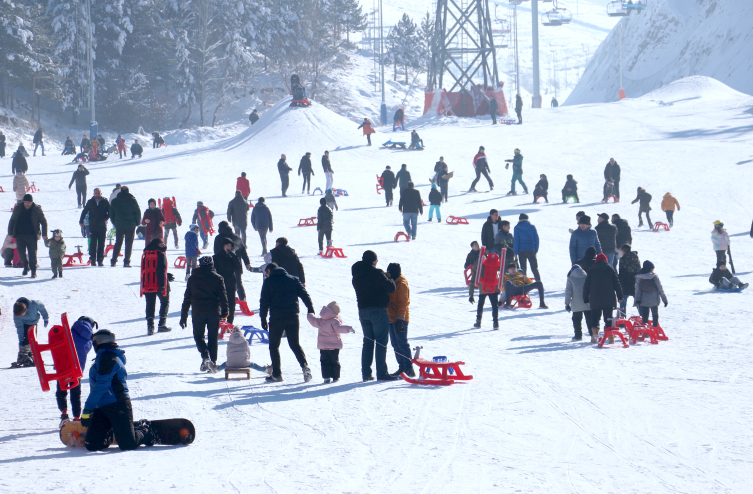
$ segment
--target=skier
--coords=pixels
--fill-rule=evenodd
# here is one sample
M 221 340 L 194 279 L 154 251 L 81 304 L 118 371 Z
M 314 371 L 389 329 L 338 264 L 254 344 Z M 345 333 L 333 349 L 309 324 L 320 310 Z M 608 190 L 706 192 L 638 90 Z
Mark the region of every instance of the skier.
M 604 202 L 608 198 L 607 191 L 607 184 L 613 184 L 613 194 L 619 201 L 620 195 L 619 186 L 621 175 L 621 169 L 618 163 L 611 157 L 605 168 L 604 173 L 605 182 L 604 191 Z
M 399 377 L 403 372 L 410 377 L 416 377 L 411 360 L 411 349 L 408 340 L 409 312 L 410 300 L 410 290 L 406 277 L 402 275 L 400 263 L 390 263 L 387 268 L 387 275 L 395 284 L 396 290 L 389 294 L 389 302 L 387 311 L 390 323 L 389 332 L 390 340 L 399 366 L 397 371 L 391 374 L 394 377 Z
M 331 166 L 329 155 L 329 151 L 325 151 L 321 159 L 323 170 L 325 177 L 326 181 L 325 190 L 332 188 L 333 182 L 333 177 L 334 173 Z
M 627 313 L 627 300 L 629 296 L 633 297 L 635 302 L 635 278 L 641 269 L 641 263 L 637 251 L 633 251 L 629 244 L 624 244 L 620 250 L 622 255 L 619 262 L 619 274 L 618 278 L 623 289 L 623 299 L 620 305 L 620 317 L 626 317 Z
M 213 265 L 213 258 L 209 256 L 203 256 L 199 261 L 199 267 L 193 270 L 188 280 L 181 309 L 180 328 L 187 328 L 188 311 L 191 307 L 191 314 L 194 339 L 202 360 L 200 371 L 216 373 L 217 351 L 219 327 L 220 320 L 228 318 L 229 312 L 228 299 L 223 278 L 216 271 Z M 208 344 L 205 340 L 205 329 L 208 337 Z
M 63 153 L 62 151 L 61 155 L 75 155 L 76 153 L 75 145 L 70 137 L 71 136 L 67 136 L 64 146 Z
M 339 360 L 339 352 L 343 347 L 343 343 L 340 334 L 351 333 L 355 333 L 354 329 L 350 326 L 344 325 L 340 315 L 340 306 L 334 301 L 321 308 L 319 318 L 312 313 L 307 313 L 307 319 L 310 324 L 318 329 L 317 347 L 320 351 L 320 360 L 322 376 L 325 384 L 334 383 L 339 381 L 341 368 Z
M 423 202 L 419 191 L 414 188 L 414 182 L 408 182 L 407 187 L 401 190 L 401 195 L 398 208 L 403 215 L 403 225 L 407 233 L 411 238 L 411 240 L 416 240 L 418 215 L 423 213 Z
M 143 148 L 139 143 L 138 139 L 136 139 L 130 148 L 131 155 L 132 159 L 136 157 L 137 155 L 140 159 L 141 158 L 143 153 Z
M 511 300 L 513 296 L 527 295 L 532 290 L 537 289 L 539 293 L 540 303 L 539 309 L 548 309 L 544 301 L 545 291 L 541 280 L 533 281 L 527 277 L 523 271 L 516 268 L 515 262 L 509 262 L 504 277 L 504 292 L 505 296 L 504 309 L 511 309 Z
M 285 154 L 282 154 L 280 159 L 277 164 L 278 170 L 280 176 L 281 182 L 282 197 L 287 197 L 286 192 L 288 188 L 289 184 L 289 174 L 292 169 L 287 163 Z
M 508 169 L 509 163 L 513 163 L 513 173 L 511 183 L 511 190 L 507 195 L 516 195 L 515 187 L 516 181 L 520 183 L 523 186 L 525 195 L 529 193 L 526 185 L 522 179 L 523 172 L 522 165 L 523 161 L 523 157 L 520 153 L 520 150 L 516 148 L 514 151 L 514 159 L 510 160 L 505 160 L 506 164 L 505 168 Z
M 443 202 L 448 203 L 448 184 L 451 177 L 448 168 L 448 164 L 443 164 L 442 170 L 438 174 L 437 182 L 440 188 L 441 193 L 443 200 Z
M 124 254 L 123 267 L 130 268 L 130 264 L 135 231 L 140 224 L 141 220 L 141 213 L 140 208 L 136 199 L 130 192 L 128 186 L 122 186 L 117 195 L 112 201 L 110 205 L 110 219 L 116 231 L 116 235 L 115 246 L 112 252 L 111 267 L 113 267 L 117 264 L 124 239 L 125 241 L 125 250 Z
M 535 186 L 533 194 L 534 198 L 533 203 L 536 203 L 539 197 L 544 197 L 547 204 L 548 202 L 548 182 L 547 178 L 545 174 L 541 174 L 539 182 Z
M 59 277 L 63 277 L 62 261 L 66 251 L 66 247 L 61 230 L 52 230 L 53 237 L 45 241 L 45 246 L 49 248 L 49 255 L 51 262 L 51 267 L 53 274 L 52 279 L 56 279 Z
M 224 239 L 228 239 L 232 241 L 233 245 L 231 252 L 234 253 L 238 260 L 236 264 L 235 278 L 236 282 L 235 285 L 238 298 L 242 301 L 246 301 L 246 293 L 242 283 L 242 278 L 243 270 L 241 264 L 251 271 L 250 261 L 244 244 L 241 237 L 234 233 L 227 221 L 221 221 L 218 226 L 218 233 L 214 241 L 214 251 L 215 255 L 222 253 L 224 246 Z M 218 273 L 222 275 L 223 267 L 218 265 L 217 259 L 215 262 L 215 267 Z M 231 299 L 228 290 L 228 301 L 234 303 L 235 299 Z M 234 322 L 230 320 L 227 322 Z
M 393 132 L 395 132 L 397 127 L 400 130 L 404 130 L 404 112 L 402 107 L 399 107 L 395 113 L 393 119 Z
M 579 218 L 579 228 L 572 232 L 569 247 L 571 263 L 575 263 L 584 255 L 587 248 L 594 247 L 597 254 L 603 253 L 598 237 L 597 232 L 591 229 L 591 220 L 589 216 L 584 215 Z
M 487 251 L 494 252 L 495 243 L 495 239 L 500 229 L 501 225 L 498 210 L 494 209 L 491 209 L 488 218 L 482 227 L 481 236 L 481 245 L 484 246 Z
M 156 200 L 151 197 L 148 201 L 148 209 L 144 212 L 141 224 L 146 227 L 145 240 L 146 245 L 150 244 L 154 238 L 163 238 L 163 227 L 165 222 L 165 218 L 162 210 L 158 209 Z
M 23 207 L 17 205 L 13 211 L 8 226 L 8 232 L 16 242 L 18 255 L 24 267 L 22 274 L 23 277 L 31 271 L 31 277 L 36 279 L 37 259 L 37 244 L 41 229 L 42 239 L 47 240 L 47 221 L 41 206 L 35 204 L 31 194 L 25 194 L 23 197 Z
M 311 152 L 307 152 L 301 159 L 299 166 L 298 173 L 299 177 L 303 172 L 303 179 L 302 193 L 307 190 L 310 195 L 311 176 L 314 174 L 310 157 L 311 157 Z
M 416 130 L 414 129 L 411 133 L 411 144 L 409 145 L 409 149 L 411 149 L 422 150 L 425 146 L 422 139 L 418 135 Z
M 433 217 L 433 213 L 436 212 L 437 218 L 437 222 L 441 224 L 441 216 L 440 205 L 442 201 L 442 195 L 437 188 L 437 184 L 432 184 L 430 192 L 428 198 L 430 202 L 429 217 L 429 221 L 431 222 Z
M 18 150 L 14 154 L 12 160 L 12 174 L 22 173 L 25 174 L 28 170 L 28 166 L 27 161 L 25 156 L 25 149 L 22 153 L 23 145 L 19 145 Z
M 602 251 L 607 257 L 610 265 L 615 269 L 617 269 L 617 244 L 616 240 L 617 236 L 617 227 L 609 223 L 609 216 L 605 213 L 600 213 L 597 218 L 597 226 L 593 229 L 596 231 Z
M 245 201 L 248 201 L 248 197 L 250 196 L 250 183 L 246 176 L 246 172 L 242 172 L 240 177 L 237 178 L 236 185 L 236 191 L 240 191 L 242 196 Z
M 14 320 L 14 324 L 16 328 L 19 344 L 19 349 L 16 363 L 11 363 L 11 367 L 30 367 L 34 366 L 34 362 L 28 338 L 28 328 L 38 325 L 40 318 L 43 319 L 45 329 L 48 325 L 49 321 L 49 317 L 45 307 L 42 302 L 21 297 L 14 304 L 13 308 Z
M 86 369 L 87 356 L 92 347 L 92 337 L 94 328 L 98 328 L 98 323 L 91 318 L 86 316 L 81 316 L 71 327 L 71 334 L 82 373 Z M 80 382 L 68 390 L 61 389 L 59 380 L 55 382 L 57 388 L 55 394 L 58 408 L 61 413 L 59 428 L 62 428 L 64 424 L 70 421 L 67 403 L 68 392 L 70 391 L 70 398 L 72 409 L 73 421 L 80 421 L 80 417 L 82 412 L 81 399 L 81 384 Z
M 189 225 L 189 231 L 184 235 L 185 256 L 187 261 L 186 264 L 186 272 L 185 281 L 187 282 L 191 274 L 193 269 L 198 267 L 198 256 L 202 253 L 199 249 L 199 238 L 198 234 L 199 226 L 195 224 Z
M 407 164 L 401 164 L 401 168 L 395 176 L 395 177 L 398 182 L 401 193 L 402 194 L 403 189 L 405 189 L 411 181 L 411 177 L 410 173 L 407 169 Z
M 267 255 L 267 232 L 273 232 L 273 222 L 271 212 L 265 203 L 265 197 L 260 197 L 252 212 L 251 221 L 252 226 L 259 234 L 262 247 L 262 256 Z
M 361 125 L 357 128 L 359 129 L 363 128 L 363 133 L 367 138 L 368 146 L 372 146 L 370 134 L 376 133 L 369 119 L 365 117 Z
M 145 287 L 147 333 L 150 336 L 154 334 L 154 322 L 157 297 L 160 301 L 160 306 L 158 328 L 158 332 L 170 332 L 171 328 L 167 327 L 167 320 L 169 308 L 170 286 L 170 282 L 175 280 L 172 274 L 167 272 L 167 265 L 166 246 L 161 237 L 155 237 L 145 246 L 144 253 L 155 252 L 157 259 L 156 266 L 142 264 L 142 275 L 147 274 L 148 277 L 156 279 L 157 283 L 157 288 Z M 154 270 L 146 274 L 146 269 Z
M 45 153 L 43 139 L 43 132 L 41 127 L 39 127 L 35 134 L 33 138 L 33 144 L 35 144 L 35 148 L 34 151 L 33 156 L 36 156 L 37 149 L 41 146 L 42 150 L 42 156 L 46 156 Z
M 13 190 L 16 195 L 16 203 L 21 204 L 26 193 L 29 188 L 29 182 L 26 176 L 23 172 L 16 171 L 13 181 Z
M 179 212 L 170 198 L 164 196 L 162 204 L 162 212 L 165 219 L 163 239 L 166 244 L 171 230 L 173 233 L 175 248 L 179 249 L 179 243 L 177 231 L 177 227 L 182 225 L 182 219 Z
M 99 451 L 107 448 L 115 440 L 121 450 L 135 450 L 141 445 L 152 446 L 158 441 L 149 421 L 143 420 L 134 423 L 132 409 L 127 382 L 126 362 L 125 353 L 117 344 L 115 334 L 106 329 L 101 329 L 92 336 L 92 342 L 96 357 L 89 373 L 90 394 L 85 403 L 81 418 L 81 425 L 87 428 L 85 440 L 85 448 L 90 451 Z
M 676 198 L 673 197 L 671 193 L 667 192 L 663 197 L 661 205 L 662 210 L 665 212 L 670 228 L 673 227 L 673 217 L 676 206 L 678 212 L 680 209 L 680 205 Z
M 213 263 L 216 271 L 223 279 L 227 298 L 230 309 L 227 316 L 227 322 L 232 324 L 234 319 L 235 306 L 236 302 L 236 294 L 237 282 L 236 273 L 242 270 L 240 261 L 233 251 L 233 239 L 223 236 L 218 236 L 215 240 L 215 253 L 213 257 Z M 220 244 L 220 249 L 217 249 L 218 243 Z
M 157 132 L 153 132 L 152 134 L 153 138 L 153 149 L 161 146 L 165 144 L 165 142 L 161 135 Z
M 712 272 L 708 281 L 719 289 L 728 290 L 744 289 L 748 287 L 749 283 L 743 283 L 739 278 L 735 276 L 726 268 L 726 264 L 724 262 L 718 261 L 717 266 Z
M 125 141 L 120 134 L 119 134 L 116 140 L 117 150 L 119 154 L 119 159 L 122 159 L 123 156 L 127 157 L 127 153 Z
M 653 224 L 650 218 L 650 212 L 651 208 L 650 203 L 652 196 L 646 192 L 646 190 L 639 186 L 637 190 L 637 198 L 630 203 L 633 204 L 640 201 L 639 208 L 639 223 L 638 227 L 643 226 L 642 214 L 645 213 L 648 224 L 650 229 L 653 229 Z
M 522 116 L 523 102 L 520 94 L 517 94 L 516 96 L 515 111 L 517 115 L 518 119 L 518 123 L 519 125 L 523 123 Z
M 251 125 L 255 124 L 259 119 L 261 117 L 259 117 L 257 109 L 254 109 L 249 116 L 249 119 L 251 123 Z
M 574 264 L 568 275 L 566 283 L 565 300 L 565 305 L 568 312 L 572 312 L 572 318 L 574 330 L 574 336 L 571 341 L 582 341 L 582 320 L 585 319 L 586 328 L 590 328 L 591 315 L 590 306 L 583 301 L 583 289 L 587 275 L 585 271 L 578 264 Z
M 236 235 L 241 237 L 243 245 L 246 245 L 247 235 L 246 233 L 248 221 L 248 215 L 249 205 L 246 199 L 242 195 L 242 191 L 236 190 L 234 198 L 228 203 L 227 214 L 227 221 L 232 224 Z
M 596 258 L 596 263 L 587 273 L 586 279 L 583 290 L 583 301 L 591 307 L 591 343 L 597 343 L 600 327 L 600 320 L 603 314 L 605 326 L 610 328 L 614 310 L 617 305 L 615 297 L 620 304 L 623 299 L 623 291 L 618 278 L 613 268 L 609 265 L 605 254 L 600 253 Z M 609 343 L 613 342 L 614 337 L 609 337 Z
M 485 148 L 481 145 L 478 152 L 474 157 L 473 161 L 476 177 L 472 183 L 469 192 L 476 192 L 475 187 L 482 175 L 487 179 L 490 189 L 490 191 L 493 190 L 494 185 L 492 180 L 489 175 L 490 170 L 485 153 Z
M 333 215 L 332 210 L 328 207 L 326 198 L 320 198 L 320 206 L 317 213 L 317 229 L 319 250 L 320 254 L 324 254 L 323 243 L 324 238 L 326 235 L 327 242 L 327 246 L 332 246 Z
M 717 262 L 727 263 L 726 254 L 729 249 L 731 242 L 728 232 L 723 228 L 724 224 L 718 220 L 714 222 L 714 228 L 711 235 L 712 244 L 717 256 Z
M 281 268 L 283 268 L 288 275 L 298 278 L 303 285 L 306 286 L 305 274 L 303 266 L 294 249 L 289 246 L 287 238 L 281 237 L 276 240 L 276 246 L 270 251 L 271 255 L 271 261 Z
M 497 99 L 492 96 L 489 100 L 489 107 L 490 115 L 494 126 L 497 124 L 497 118 L 499 114 L 498 105 L 498 104 L 496 100 Z
M 213 211 L 206 207 L 202 201 L 197 201 L 197 207 L 192 217 L 192 223 L 197 224 L 201 222 L 199 234 L 203 242 L 202 250 L 208 248 L 208 229 L 209 223 L 206 218 L 212 219 L 215 216 Z M 205 212 L 201 210 L 205 208 Z
M 578 190 L 577 183 L 574 179 L 572 174 L 568 174 L 567 177 L 566 183 L 562 190 L 562 199 L 563 203 L 566 203 L 568 197 L 574 197 L 577 203 L 579 203 L 579 199 L 577 191 Z
M 381 176 L 382 184 L 385 194 L 386 206 L 388 207 L 392 205 L 393 201 L 393 191 L 397 185 L 395 174 L 391 171 L 391 167 L 387 165 Z M 753 232 L 753 226 L 752 229 Z
M 636 275 L 635 290 L 635 304 L 639 309 L 642 320 L 644 324 L 648 324 L 649 309 L 652 317 L 652 325 L 655 327 L 659 326 L 658 308 L 660 300 L 664 303 L 664 307 L 667 307 L 668 302 L 659 278 L 654 272 L 655 266 L 651 261 L 645 260 L 640 273 Z
M 539 273 L 536 255 L 539 247 L 539 237 L 535 226 L 530 223 L 528 215 L 522 212 L 519 216 L 519 221 L 514 230 L 514 255 L 520 262 L 523 273 L 527 276 L 527 264 L 530 263 L 532 272 L 537 281 L 542 281 Z

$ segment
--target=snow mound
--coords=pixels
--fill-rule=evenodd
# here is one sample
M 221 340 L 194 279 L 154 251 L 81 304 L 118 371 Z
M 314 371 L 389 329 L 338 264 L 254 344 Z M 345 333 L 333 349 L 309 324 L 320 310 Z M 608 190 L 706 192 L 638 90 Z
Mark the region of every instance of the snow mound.
M 743 99 L 750 99 L 750 96 L 735 90 L 723 83 L 712 78 L 703 76 L 691 76 L 673 82 L 642 96 L 637 99 L 667 104 L 674 102 L 696 100 L 701 100 L 705 102 L 710 102 L 733 101 Z

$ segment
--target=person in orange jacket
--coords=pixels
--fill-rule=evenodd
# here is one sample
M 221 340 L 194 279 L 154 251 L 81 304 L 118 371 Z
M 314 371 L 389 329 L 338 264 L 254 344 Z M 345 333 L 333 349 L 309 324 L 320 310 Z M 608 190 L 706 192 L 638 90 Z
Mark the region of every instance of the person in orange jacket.
M 357 128 L 359 129 L 363 128 L 363 135 L 367 136 L 368 145 L 371 146 L 371 140 L 370 135 L 374 133 L 375 133 L 375 131 L 369 119 L 365 117 L 363 123 Z
M 680 205 L 676 198 L 673 197 L 671 193 L 667 192 L 664 196 L 661 204 L 661 208 L 665 213 L 670 227 L 673 227 L 673 215 L 676 207 L 678 212 L 680 209 Z

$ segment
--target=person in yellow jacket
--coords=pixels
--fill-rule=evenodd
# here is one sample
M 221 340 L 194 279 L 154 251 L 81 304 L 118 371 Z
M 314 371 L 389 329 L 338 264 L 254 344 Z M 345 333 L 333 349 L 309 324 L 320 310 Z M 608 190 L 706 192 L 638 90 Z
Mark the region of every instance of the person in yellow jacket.
M 676 198 L 673 197 L 671 193 L 667 192 L 663 197 L 661 205 L 662 210 L 665 212 L 670 227 L 673 227 L 673 215 L 676 207 L 677 211 L 679 211 L 680 207 L 679 203 Z
M 387 274 L 394 281 L 396 288 L 394 292 L 389 294 L 389 302 L 387 311 L 390 323 L 389 334 L 390 340 L 400 369 L 391 375 L 397 377 L 403 372 L 410 377 L 416 377 L 411 360 L 411 350 L 408 341 L 409 308 L 410 302 L 410 290 L 406 278 L 402 275 L 400 263 L 390 263 L 387 268 Z
M 539 309 L 547 309 L 544 300 L 544 288 L 541 281 L 533 281 L 524 275 L 523 271 L 518 269 L 514 262 L 507 263 L 507 269 L 504 278 L 504 293 L 505 299 L 504 308 L 508 310 L 511 306 L 510 301 L 513 296 L 526 295 L 531 291 L 535 289 L 539 290 L 540 305 Z

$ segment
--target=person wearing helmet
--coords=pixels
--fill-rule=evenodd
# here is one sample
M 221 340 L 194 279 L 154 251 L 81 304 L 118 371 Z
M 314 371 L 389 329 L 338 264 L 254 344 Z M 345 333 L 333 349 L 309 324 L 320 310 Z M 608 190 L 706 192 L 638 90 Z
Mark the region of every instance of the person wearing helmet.
M 81 425 L 87 428 L 85 442 L 85 447 L 90 451 L 98 451 L 108 448 L 115 438 L 120 450 L 132 450 L 141 445 L 151 446 L 155 444 L 156 437 L 149 421 L 143 419 L 134 425 L 132 407 L 128 390 L 125 352 L 117 345 L 115 334 L 105 328 L 95 332 L 91 338 L 96 357 L 89 373 L 90 394 L 85 403 L 81 419 Z

